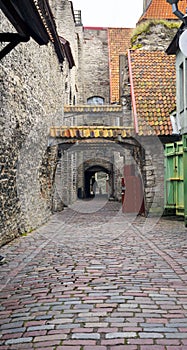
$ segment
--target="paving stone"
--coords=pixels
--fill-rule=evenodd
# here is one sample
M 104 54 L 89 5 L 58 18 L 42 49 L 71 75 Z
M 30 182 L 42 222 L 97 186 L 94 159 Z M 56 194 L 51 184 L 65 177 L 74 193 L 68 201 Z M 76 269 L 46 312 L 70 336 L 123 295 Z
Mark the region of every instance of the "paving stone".
M 4 334 L 1 336 L 1 340 L 3 341 L 8 339 L 21 338 L 23 334 L 23 333 L 6 333 L 8 334 Z M 26 338 L 27 336 L 25 334 L 24 332 L 24 335 Z
M 48 348 L 52 349 L 56 348 L 56 346 L 61 344 L 61 340 L 55 339 L 57 340 L 52 341 L 52 340 L 45 341 L 39 342 L 41 341 L 33 343 L 34 344 L 34 348 L 37 349 L 41 349 L 43 346 L 43 348 L 50 347 Z
M 122 345 L 124 346 L 125 340 L 124 338 L 119 338 L 115 339 L 102 339 L 101 341 L 101 345 L 109 346 L 113 346 Z
M 106 327 L 110 325 L 106 322 L 99 321 L 101 322 L 86 322 L 84 326 L 87 327 L 94 327 L 92 328 L 96 327 L 94 328 L 102 327 Z
M 113 333 L 108 333 L 105 335 L 106 339 L 110 339 L 125 338 L 133 338 L 137 336 L 137 333 L 135 332 L 117 332 Z
M 27 328 L 27 331 L 32 331 L 47 330 L 54 329 L 54 325 L 40 325 L 36 326 L 31 326 Z
M 63 345 L 65 346 L 58 346 L 57 345 L 56 350 L 81 350 L 81 346 L 78 346 L 74 345 L 76 346 L 71 345 L 73 346 L 69 346 Z
M 85 322 L 83 323 L 87 322 L 94 323 L 94 322 L 98 322 L 99 321 L 99 317 L 93 317 L 95 316 L 91 317 L 93 316 L 89 317 L 77 317 L 75 318 L 76 322 L 82 322 L 80 323 Z
M 72 322 L 72 318 L 55 318 L 55 319 L 48 321 L 48 323 L 53 325 L 60 324 L 68 324 Z
M 28 321 L 24 323 L 25 327 L 37 326 L 44 325 L 45 325 L 45 321 L 43 320 L 31 320 L 33 321 Z
M 21 333 L 25 332 L 26 328 L 25 327 L 21 327 L 19 328 L 11 328 L 5 329 L 0 332 L 3 334 L 7 334 L 10 333 L 8 334 L 23 332 Z
M 187 232 L 182 221 L 161 218 L 156 224 L 152 218 L 147 219 L 147 229 L 143 229 L 145 218 L 137 217 L 130 223 L 121 212 L 119 203 L 107 203 L 103 209 L 84 215 L 69 208 L 60 213 L 54 215 L 47 224 L 25 237 L 19 237 L 14 241 L 2 248 L 7 261 L 6 266 L 2 265 L 1 270 L 4 277 L 10 280 L 0 293 L 0 321 L 1 329 L 0 348 L 7 350 L 53 349 L 60 350 L 132 350 L 184 350 L 187 345 L 187 293 L 186 284 L 187 280 L 186 245 Z M 41 246 L 48 239 L 48 245 Z
M 36 318 L 34 319 L 39 320 L 48 320 L 52 319 L 52 315 L 39 315 L 41 316 L 36 316 Z
M 186 333 L 179 332 L 181 333 L 175 332 L 177 333 L 172 334 L 174 333 L 165 333 L 165 337 L 167 338 L 174 339 L 172 338 L 176 339 L 174 338 L 179 339 L 177 338 L 182 339 L 187 339 L 187 333 L 185 332 Z
M 157 345 L 152 345 L 146 346 L 148 345 L 142 345 L 141 348 L 141 350 L 165 350 L 165 346 Z
M 79 323 L 71 323 L 67 324 L 62 324 L 54 326 L 57 328 L 55 329 L 61 329 L 59 330 L 65 329 L 69 329 L 81 327 L 81 324 Z
M 5 342 L 5 345 L 8 345 L 22 343 L 28 343 L 32 342 L 33 338 L 31 337 L 24 337 L 20 338 L 10 339 Z
M 99 311 L 101 312 L 88 312 L 80 313 L 79 312 L 78 317 L 82 318 L 80 317 L 102 317 L 107 316 L 107 312 Z
M 76 345 L 85 346 L 87 345 L 92 346 L 96 345 L 96 341 L 94 340 L 92 340 L 88 339 L 90 340 L 83 339 L 79 340 L 81 339 L 78 339 L 74 340 L 67 340 L 63 341 L 63 345 L 74 346 Z
M 17 321 L 19 322 L 15 322 L 5 323 L 0 326 L 0 328 L 1 330 L 6 329 L 12 328 L 10 329 L 21 327 L 23 326 L 23 321 Z
M 94 333 L 75 333 L 73 334 L 72 335 L 72 339 L 80 339 L 78 340 L 83 339 L 93 339 L 97 340 L 100 339 L 100 334 Z
M 41 336 L 48 334 L 47 333 L 47 331 L 43 330 L 38 331 L 37 329 L 37 331 L 27 332 L 24 333 L 24 337 L 35 337 L 40 335 Z
M 57 333 L 59 334 L 51 335 L 37 336 L 32 340 L 35 342 L 44 342 L 57 341 L 58 344 L 58 340 L 63 340 L 67 338 L 67 335 L 65 334 L 61 334 Z
M 152 333 L 150 332 L 145 333 L 147 332 L 140 332 L 139 335 L 140 338 L 148 338 L 153 339 L 164 338 L 164 334 L 153 332 Z
M 174 333 L 174 334 L 178 332 L 177 328 L 173 328 L 159 327 L 145 327 L 144 329 L 143 327 L 143 332 L 152 332 L 152 333 L 156 331 L 156 332 L 161 333 Z
M 86 346 L 85 345 L 84 350 L 107 350 L 105 346 L 97 345 L 95 346 Z

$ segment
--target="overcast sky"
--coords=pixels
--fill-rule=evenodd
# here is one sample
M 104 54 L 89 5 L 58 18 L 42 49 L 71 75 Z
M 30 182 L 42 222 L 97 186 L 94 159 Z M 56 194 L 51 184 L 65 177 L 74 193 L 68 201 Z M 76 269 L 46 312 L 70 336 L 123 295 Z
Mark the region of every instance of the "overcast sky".
M 113 0 L 115 1 L 109 0 L 72 0 L 74 10 L 81 10 L 83 26 L 106 27 L 127 27 L 134 28 L 143 11 L 143 0 Z

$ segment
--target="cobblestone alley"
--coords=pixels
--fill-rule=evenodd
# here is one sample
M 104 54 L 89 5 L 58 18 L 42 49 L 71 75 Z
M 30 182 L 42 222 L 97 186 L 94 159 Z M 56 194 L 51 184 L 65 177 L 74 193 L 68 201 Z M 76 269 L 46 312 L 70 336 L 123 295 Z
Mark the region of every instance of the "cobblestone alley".
M 79 201 L 72 208 L 68 208 L 52 217 L 48 224 L 2 247 L 0 253 L 7 259 L 1 267 L 0 312 L 1 333 L 0 338 L 0 350 L 12 349 L 79 350 L 187 350 L 187 231 L 182 220 L 165 218 L 159 219 L 128 216 L 121 213 L 120 203 L 95 200 L 89 201 Z

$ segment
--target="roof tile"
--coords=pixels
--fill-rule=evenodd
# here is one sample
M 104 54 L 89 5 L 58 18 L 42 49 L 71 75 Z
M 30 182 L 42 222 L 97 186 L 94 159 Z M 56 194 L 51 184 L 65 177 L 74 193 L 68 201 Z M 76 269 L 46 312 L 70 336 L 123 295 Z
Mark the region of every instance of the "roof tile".
M 139 22 L 143 20 L 157 19 L 176 20 L 177 18 L 175 14 L 173 14 L 172 10 L 172 6 L 164 0 L 152 0 L 150 4 L 142 16 L 140 17 Z M 186 0 L 180 0 L 178 4 L 178 7 L 181 12 L 185 14 L 186 12 Z
M 163 133 L 168 134 L 172 134 L 172 128 L 170 118 L 170 114 L 176 107 L 176 81 L 175 60 L 175 56 L 169 56 L 162 51 L 130 50 L 130 58 L 132 74 L 132 81 L 139 128 L 140 133 L 146 134 L 152 130 L 153 134 L 159 135 Z
M 134 135 L 134 129 L 129 127 L 130 128 L 118 127 L 105 127 L 107 126 L 100 127 L 94 126 L 96 127 L 78 126 L 74 126 L 70 127 L 66 126 L 62 126 L 60 127 L 51 127 L 50 132 L 50 136 L 53 137 L 58 138 L 73 139 L 100 138 L 109 138 L 114 139 L 120 136 L 123 138 L 130 137 Z

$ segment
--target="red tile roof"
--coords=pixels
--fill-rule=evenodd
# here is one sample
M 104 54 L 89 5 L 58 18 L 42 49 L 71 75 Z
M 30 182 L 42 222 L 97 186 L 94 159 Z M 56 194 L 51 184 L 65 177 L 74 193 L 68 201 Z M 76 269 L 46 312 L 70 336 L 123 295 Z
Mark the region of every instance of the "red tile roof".
M 109 114 L 110 112 L 113 113 L 122 112 L 122 106 L 120 105 L 64 105 L 64 112 L 66 113 L 73 112 L 77 114 L 82 113 L 105 113 Z
M 127 52 L 127 51 L 130 47 L 130 37 L 131 39 L 133 29 L 131 28 L 108 28 L 108 36 L 109 54 L 109 58 L 110 80 L 110 94 L 111 94 L 110 98 L 110 102 L 113 103 L 117 102 L 118 103 L 120 98 L 119 93 L 119 58 L 120 54 L 123 54 Z
M 143 20 L 157 19 L 176 20 L 177 20 L 177 16 L 172 13 L 172 6 L 165 0 L 152 0 L 150 4 L 144 14 L 140 17 L 139 22 Z M 187 4 L 186 0 L 180 0 L 178 3 L 178 8 L 181 12 L 185 14 L 186 10 Z
M 176 81 L 175 60 L 175 56 L 169 56 L 165 53 L 161 51 L 157 51 L 129 50 L 129 63 L 131 79 L 132 99 L 134 106 L 135 120 L 137 115 L 139 135 L 153 134 L 160 135 L 167 135 L 172 134 L 172 127 L 170 119 L 170 114 L 176 107 Z
M 122 139 L 123 138 L 131 137 L 134 133 L 134 129 L 129 127 L 129 128 L 122 127 L 102 126 L 74 126 L 70 127 L 64 126 L 60 126 L 62 127 L 51 127 L 50 132 L 50 136 L 53 137 L 57 138 L 74 139 L 104 138 L 111 139 L 117 139 L 120 135 Z

